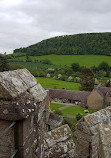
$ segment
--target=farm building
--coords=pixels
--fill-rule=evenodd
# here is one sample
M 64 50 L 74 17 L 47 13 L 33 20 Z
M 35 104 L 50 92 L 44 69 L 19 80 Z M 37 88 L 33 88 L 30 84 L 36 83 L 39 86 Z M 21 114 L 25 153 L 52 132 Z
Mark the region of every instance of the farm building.
M 88 108 L 91 109 L 95 110 L 99 110 L 108 106 L 111 105 L 111 87 L 106 87 L 102 84 L 101 83 L 94 89 L 93 90 L 88 97 L 87 102 Z
M 50 98 L 56 101 L 57 99 L 57 101 L 61 101 L 62 99 L 62 102 L 65 98 L 65 101 L 69 103 L 73 103 L 77 105 L 86 105 L 87 103 L 87 97 L 89 96 L 90 92 L 88 91 L 76 91 L 68 90 L 60 89 L 62 90 L 56 89 L 49 89 L 49 94 Z

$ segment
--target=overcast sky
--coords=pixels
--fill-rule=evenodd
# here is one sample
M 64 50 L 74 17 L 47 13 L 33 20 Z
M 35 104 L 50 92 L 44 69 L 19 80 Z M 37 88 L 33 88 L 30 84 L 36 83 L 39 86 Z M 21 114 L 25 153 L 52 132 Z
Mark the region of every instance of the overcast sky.
M 60 35 L 73 34 L 92 32 L 111 32 L 111 0 L 0 0 L 0 53 L 4 53 L 5 52 L 10 53 L 14 52 L 12 51 L 17 48 L 29 46 L 29 45 L 34 44 L 44 39 Z

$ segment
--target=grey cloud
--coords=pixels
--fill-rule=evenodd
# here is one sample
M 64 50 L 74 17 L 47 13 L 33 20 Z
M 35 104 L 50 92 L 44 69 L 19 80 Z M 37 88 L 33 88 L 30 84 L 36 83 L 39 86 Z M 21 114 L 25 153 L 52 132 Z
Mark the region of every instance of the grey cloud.
M 23 47 L 36 43 L 44 39 L 49 38 L 53 36 L 68 34 L 72 34 L 90 32 L 107 32 L 111 31 L 111 24 L 110 20 L 111 14 L 111 7 L 110 0 L 95 0 L 97 1 L 91 0 L 51 0 L 30 0 L 32 1 L 26 0 L 10 0 L 10 4 L 9 5 L 9 0 L 0 0 L 0 52 L 4 52 L 5 50 L 8 52 L 12 52 L 12 50 L 16 48 Z

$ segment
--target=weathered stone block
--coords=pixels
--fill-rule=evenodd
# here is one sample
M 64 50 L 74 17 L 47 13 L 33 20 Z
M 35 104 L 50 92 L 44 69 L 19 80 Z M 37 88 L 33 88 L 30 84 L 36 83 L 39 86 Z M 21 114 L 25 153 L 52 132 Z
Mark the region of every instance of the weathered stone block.
M 36 85 L 30 89 L 30 95 L 31 93 L 34 98 L 36 102 L 40 102 L 44 100 L 47 95 L 47 92 L 43 89 L 45 88 L 41 88 L 43 87 L 39 84 Z
M 77 138 L 76 153 L 76 157 L 83 158 L 87 158 L 87 156 L 89 156 L 93 158 L 99 157 L 102 158 L 110 158 L 111 156 L 110 147 L 111 149 L 111 141 L 110 137 L 111 133 L 111 107 L 107 107 L 106 109 L 103 109 L 92 114 L 90 114 L 86 116 L 78 122 L 77 127 L 76 125 L 77 131 Z M 85 148 L 82 147 L 84 146 Z
M 24 69 L 20 70 L 16 70 L 12 71 L 0 72 L 0 98 L 5 99 L 11 99 L 16 97 L 22 93 L 24 92 L 31 87 L 32 87 L 37 84 L 37 81 L 36 80 L 27 69 Z
M 64 157 L 72 158 L 75 156 L 73 155 L 74 153 L 75 146 L 71 138 L 71 132 L 68 126 L 69 125 L 65 125 L 63 126 L 62 126 L 51 131 L 46 134 L 45 139 L 45 158 L 62 158 L 60 157 L 66 158 Z M 72 154 L 70 154 L 70 151 L 72 151 Z

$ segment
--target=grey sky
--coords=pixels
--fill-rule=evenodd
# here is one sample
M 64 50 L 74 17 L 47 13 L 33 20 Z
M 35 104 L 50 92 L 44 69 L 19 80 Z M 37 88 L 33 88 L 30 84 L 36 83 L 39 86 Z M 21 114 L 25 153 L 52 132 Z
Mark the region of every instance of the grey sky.
M 4 53 L 5 51 L 8 53 L 12 53 L 13 49 L 19 48 L 21 47 L 25 47 L 38 42 L 44 39 L 60 35 L 68 34 L 72 34 L 92 32 L 110 32 L 111 30 L 111 1 L 109 0 L 0 0 L 0 53 Z

